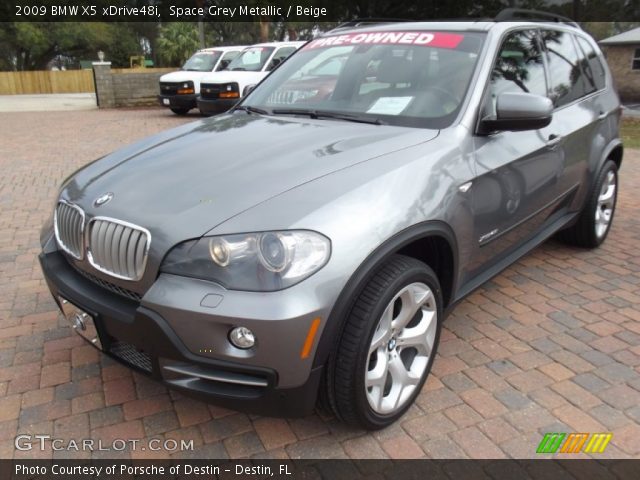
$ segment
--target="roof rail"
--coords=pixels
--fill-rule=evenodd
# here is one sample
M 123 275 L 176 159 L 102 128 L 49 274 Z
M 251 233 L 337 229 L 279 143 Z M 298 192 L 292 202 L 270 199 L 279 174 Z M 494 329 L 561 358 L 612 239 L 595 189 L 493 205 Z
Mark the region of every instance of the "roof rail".
M 345 22 L 332 29 L 331 31 L 339 30 L 347 28 L 357 28 L 363 26 L 367 26 L 377 24 L 381 24 L 401 22 L 415 22 L 420 20 L 409 19 L 387 18 L 362 18 L 360 19 L 356 19 Z
M 514 21 L 526 19 L 534 21 L 542 21 L 562 23 L 568 24 L 577 28 L 581 28 L 578 23 L 567 17 L 558 14 L 535 10 L 511 8 L 501 10 L 493 20 L 497 22 L 510 21 Z

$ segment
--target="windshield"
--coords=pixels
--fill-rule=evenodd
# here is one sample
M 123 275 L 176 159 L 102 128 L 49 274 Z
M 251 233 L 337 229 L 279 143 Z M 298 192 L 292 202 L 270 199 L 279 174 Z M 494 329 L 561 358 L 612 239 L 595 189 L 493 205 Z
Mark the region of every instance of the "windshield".
M 274 47 L 252 47 L 243 51 L 239 56 L 232 60 L 226 70 L 243 71 L 261 71 L 274 49 Z
M 309 115 L 316 118 L 324 118 L 323 112 L 348 114 L 348 118 L 387 124 L 432 128 L 444 128 L 453 122 L 466 94 L 485 35 L 474 32 L 384 32 L 360 32 L 319 38 L 307 44 L 262 82 L 246 99 L 242 104 L 277 115 Z
M 217 51 L 210 52 L 200 52 L 195 54 L 186 61 L 181 70 L 193 71 L 208 72 L 213 71 L 215 65 L 221 54 L 221 52 Z

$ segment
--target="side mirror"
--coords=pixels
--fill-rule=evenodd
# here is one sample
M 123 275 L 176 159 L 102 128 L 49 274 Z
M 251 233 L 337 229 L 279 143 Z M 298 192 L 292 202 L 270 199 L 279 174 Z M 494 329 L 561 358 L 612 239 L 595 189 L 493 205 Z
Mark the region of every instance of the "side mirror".
M 498 96 L 496 104 L 496 119 L 483 119 L 480 123 L 480 129 L 482 133 L 488 133 L 496 131 L 517 131 L 534 130 L 542 128 L 550 124 L 552 118 L 553 108 L 553 103 L 549 98 L 528 93 L 503 93 Z
M 244 88 L 242 96 L 243 97 L 247 96 L 256 86 L 258 84 L 250 84 L 252 85 L 248 85 Z

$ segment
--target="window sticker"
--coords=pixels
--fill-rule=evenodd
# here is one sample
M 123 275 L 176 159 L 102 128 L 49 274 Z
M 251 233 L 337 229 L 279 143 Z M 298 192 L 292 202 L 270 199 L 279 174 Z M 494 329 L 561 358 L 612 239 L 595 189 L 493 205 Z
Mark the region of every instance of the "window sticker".
M 304 48 L 307 50 L 311 49 L 335 46 L 344 46 L 366 44 L 382 44 L 413 45 L 453 49 L 457 48 L 464 38 L 461 34 L 416 31 L 412 32 L 368 32 L 345 34 L 319 38 L 308 43 Z
M 390 115 L 398 115 L 403 111 L 414 97 L 412 96 L 406 96 L 404 97 L 380 97 L 367 111 L 367 113 Z

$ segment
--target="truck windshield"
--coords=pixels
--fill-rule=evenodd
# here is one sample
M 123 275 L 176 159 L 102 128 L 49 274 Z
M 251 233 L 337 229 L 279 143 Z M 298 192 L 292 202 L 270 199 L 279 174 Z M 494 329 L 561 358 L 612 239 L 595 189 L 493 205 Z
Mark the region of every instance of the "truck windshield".
M 189 71 L 212 72 L 221 54 L 219 51 L 213 51 L 211 52 L 199 52 L 195 54 L 186 61 L 181 70 Z
M 227 68 L 227 70 L 236 71 L 261 71 L 267 61 L 271 55 L 275 47 L 252 47 L 243 51 L 240 55 L 233 59 Z
M 361 31 L 319 38 L 308 43 L 264 80 L 245 100 L 242 105 L 257 108 L 275 115 L 307 115 L 317 118 L 338 118 L 375 123 L 432 128 L 443 128 L 451 124 L 462 106 L 485 37 L 485 33 L 473 32 L 413 31 Z

